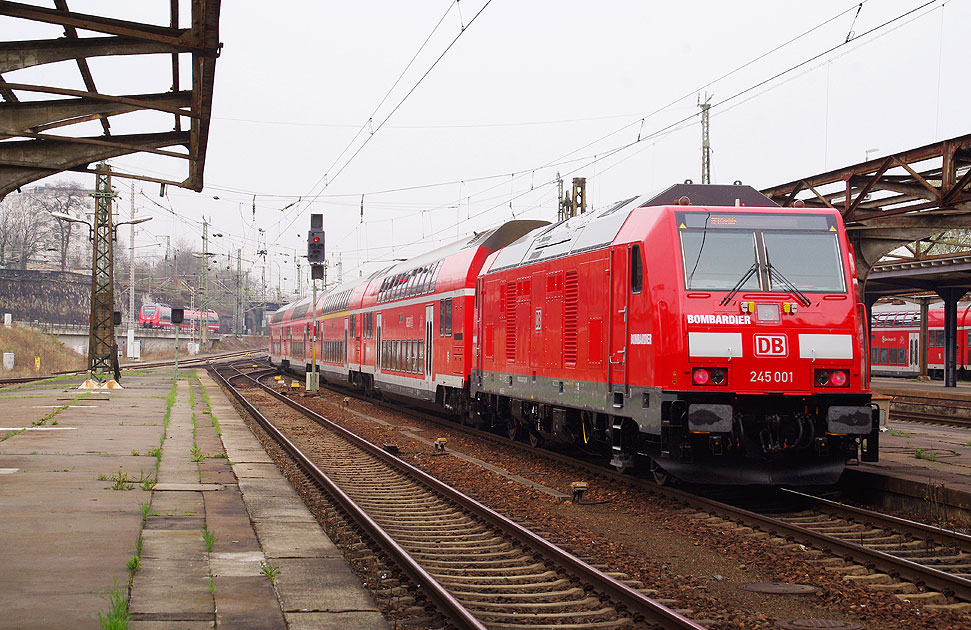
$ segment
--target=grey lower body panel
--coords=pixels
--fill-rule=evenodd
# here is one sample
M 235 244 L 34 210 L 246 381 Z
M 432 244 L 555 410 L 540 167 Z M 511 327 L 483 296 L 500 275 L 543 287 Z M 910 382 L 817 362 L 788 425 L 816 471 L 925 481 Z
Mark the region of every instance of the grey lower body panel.
M 662 396 L 660 388 L 615 385 L 612 392 L 605 383 L 578 380 L 558 379 L 473 370 L 470 378 L 472 395 L 479 393 L 490 394 L 560 407 L 577 409 L 633 419 L 639 425 L 640 431 L 656 435 L 660 434 Z

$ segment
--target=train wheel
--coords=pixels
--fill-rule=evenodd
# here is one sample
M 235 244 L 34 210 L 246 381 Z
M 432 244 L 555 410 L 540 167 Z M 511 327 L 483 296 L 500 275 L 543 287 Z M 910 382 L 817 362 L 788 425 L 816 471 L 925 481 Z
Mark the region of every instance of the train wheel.
M 671 480 L 670 474 L 652 458 L 650 461 L 650 471 L 657 485 L 662 486 L 668 485 Z

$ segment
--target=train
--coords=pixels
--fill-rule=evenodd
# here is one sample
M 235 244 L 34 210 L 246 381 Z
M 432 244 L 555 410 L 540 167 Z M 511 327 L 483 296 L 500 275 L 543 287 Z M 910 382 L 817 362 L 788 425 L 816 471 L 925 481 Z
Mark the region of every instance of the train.
M 171 305 L 157 303 L 144 303 L 139 310 L 138 325 L 144 328 L 173 328 L 171 317 Z M 198 310 L 184 309 L 184 320 L 179 326 L 181 330 L 200 330 L 204 319 L 209 330 L 214 333 L 219 331 L 220 323 L 218 313 L 211 309 L 204 312 Z
M 871 374 L 878 376 L 916 377 L 920 374 L 920 344 L 921 314 L 920 309 L 912 305 L 893 305 L 872 313 L 870 347 Z M 944 308 L 928 308 L 928 341 L 926 347 L 928 375 L 942 379 L 944 371 Z M 958 304 L 956 321 L 957 329 L 957 373 L 964 378 L 968 378 L 971 367 L 971 339 L 968 334 L 971 323 L 971 302 Z
M 462 423 L 503 432 L 536 445 L 569 445 L 600 456 L 615 469 L 651 473 L 659 484 L 672 480 L 710 484 L 830 484 L 838 480 L 848 460 L 877 461 L 879 452 L 878 411 L 870 397 L 865 307 L 859 300 L 854 260 L 839 212 L 830 209 L 782 208 L 747 185 L 694 185 L 685 183 L 651 196 L 635 197 L 555 223 L 515 220 L 328 290 L 313 306 L 309 297 L 279 308 L 270 319 L 269 355 L 273 364 L 297 374 L 309 371 L 315 355 L 322 378 L 374 395 L 436 407 Z

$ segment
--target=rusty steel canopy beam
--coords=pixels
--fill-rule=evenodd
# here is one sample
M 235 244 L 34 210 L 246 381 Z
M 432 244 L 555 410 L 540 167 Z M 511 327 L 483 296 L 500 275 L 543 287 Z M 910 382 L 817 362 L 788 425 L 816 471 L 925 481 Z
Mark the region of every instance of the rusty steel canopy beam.
M 907 190 L 917 198 L 939 200 L 943 207 L 971 201 L 971 193 L 966 189 L 971 180 L 966 172 L 959 180 L 957 170 L 971 164 L 971 133 L 859 164 L 768 188 L 760 191 L 781 205 L 792 206 L 798 195 L 809 206 L 814 197 L 803 193 L 810 188 L 817 192 L 815 198 L 836 206 L 833 199 L 841 199 L 841 209 L 847 222 L 855 220 L 853 213 L 866 203 L 879 206 L 877 202 L 866 200 L 866 195 L 876 190 L 903 191 L 902 186 L 909 185 Z M 914 167 L 932 160 L 939 162 L 932 169 L 922 170 Z M 924 203 L 914 210 L 926 210 Z M 888 173 L 901 168 L 904 173 Z M 868 215 L 864 220 L 874 218 Z M 936 186 L 931 180 L 939 182 Z
M 183 186 L 200 192 L 202 188 L 212 103 L 215 64 L 221 46 L 218 33 L 221 0 L 191 0 L 191 27 L 179 28 L 178 0 L 169 0 L 170 26 L 162 26 L 70 11 L 67 0 L 53 0 L 54 8 L 0 0 L 0 17 L 16 18 L 60 26 L 64 32 L 64 38 L 0 42 L 0 73 L 65 61 L 76 61 L 85 90 L 72 90 L 53 86 L 8 82 L 0 75 L 0 94 L 5 102 L 0 103 L 0 198 L 29 182 L 67 170 L 87 172 L 89 163 L 136 152 L 147 152 L 187 162 L 188 177 L 181 181 L 115 173 L 120 176 Z M 99 94 L 87 58 L 119 55 L 136 56 L 164 53 L 172 56 L 172 91 L 153 94 Z M 173 115 L 176 124 L 154 125 L 143 133 L 116 136 L 110 133 L 108 118 L 139 111 L 154 111 Z M 94 121 L 102 123 L 103 136 L 54 135 L 51 130 Z M 191 55 L 192 90 L 179 89 L 179 55 Z M 17 92 L 40 93 L 72 98 L 23 102 Z M 165 151 L 163 147 L 185 146 L 185 152 Z M 100 33 L 93 37 L 80 36 L 78 30 Z M 183 117 L 187 118 L 192 128 L 183 132 Z
M 62 38 L 57 39 L 7 42 L 0 42 L 0 73 L 51 63 L 73 59 L 122 55 L 138 55 L 142 54 L 187 52 L 189 49 L 153 41 L 147 41 L 129 37 L 91 37 L 68 41 Z
M 153 110 L 165 112 L 179 111 L 191 104 L 191 93 L 187 91 L 134 95 L 120 98 L 97 94 L 76 98 L 24 102 L 14 104 L 0 103 L 0 134 L 15 136 L 21 131 L 35 131 L 37 126 L 45 126 L 91 114 L 109 116 L 141 110 Z M 187 109 L 180 115 L 191 115 Z
M 74 12 L 0 0 L 0 15 L 71 27 L 113 35 L 124 36 L 181 46 L 198 47 L 196 36 L 192 34 L 190 29 L 176 29 Z
M 137 152 L 146 149 L 156 149 L 162 147 L 188 144 L 189 138 L 187 132 L 166 132 L 168 133 L 113 136 L 111 142 L 112 146 L 87 144 L 69 141 L 43 139 L 0 142 L 0 172 L 3 176 L 0 186 L 0 198 L 21 186 L 56 173 L 81 167 L 110 158 Z

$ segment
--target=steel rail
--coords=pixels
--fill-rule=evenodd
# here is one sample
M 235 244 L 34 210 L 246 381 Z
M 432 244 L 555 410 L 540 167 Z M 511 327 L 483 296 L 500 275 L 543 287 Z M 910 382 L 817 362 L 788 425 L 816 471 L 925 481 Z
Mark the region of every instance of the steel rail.
M 754 512 L 671 488 L 667 488 L 663 491 L 690 505 L 701 506 L 706 510 L 733 521 L 754 525 L 771 534 L 784 535 L 792 539 L 844 557 L 867 567 L 876 569 L 919 585 L 923 585 L 966 601 L 971 601 L 971 580 L 945 572 L 854 543 Z
M 210 373 L 227 388 L 254 419 L 298 464 L 301 468 L 335 500 L 402 569 L 414 583 L 420 586 L 422 592 L 453 622 L 463 629 L 487 630 L 468 610 L 423 568 L 338 486 L 288 439 L 279 429 L 242 395 L 234 385 L 213 366 L 209 366 Z M 273 392 L 257 380 L 237 370 L 238 374 L 231 378 L 245 377 L 264 389 Z
M 965 601 L 971 601 L 971 580 L 837 538 L 711 499 L 703 498 L 689 492 L 666 486 L 662 487 L 650 481 L 598 467 L 568 455 L 540 449 L 485 431 L 454 422 L 442 420 L 411 409 L 405 409 L 406 413 L 416 414 L 440 424 L 505 444 L 534 456 L 539 452 L 549 459 L 582 468 L 592 473 L 695 506 L 733 521 L 744 522 L 771 533 L 780 533 L 793 539 L 853 560 L 865 566 L 883 571 L 893 576 L 949 594 Z M 889 520 L 895 517 L 874 512 L 872 514 Z M 363 398 L 371 403 L 383 405 L 381 401 Z M 900 518 L 902 529 L 909 521 Z
M 828 511 L 853 520 L 863 520 L 902 532 L 918 538 L 927 539 L 935 539 L 940 542 L 971 546 L 971 535 L 918 522 L 846 504 L 810 494 L 787 488 L 782 488 L 781 492 L 803 499 L 807 499 L 821 506 Z
M 704 630 L 704 626 L 698 624 L 604 573 L 504 516 L 419 469 L 407 463 L 287 396 L 280 393 L 253 378 L 244 375 L 270 395 L 329 429 L 333 430 L 381 461 L 398 469 L 500 530 L 512 536 L 581 579 L 585 580 L 610 597 L 622 608 L 626 607 L 628 612 L 647 621 L 672 630 Z

